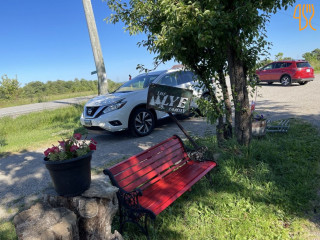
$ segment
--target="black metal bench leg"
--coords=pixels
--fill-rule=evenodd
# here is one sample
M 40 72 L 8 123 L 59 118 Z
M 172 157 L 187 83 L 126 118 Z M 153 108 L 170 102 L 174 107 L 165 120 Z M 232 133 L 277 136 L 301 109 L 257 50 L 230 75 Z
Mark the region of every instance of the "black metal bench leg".
M 119 214 L 120 228 L 119 230 L 121 234 L 123 233 L 123 229 L 125 222 L 124 223 L 123 212 L 122 207 L 119 201 Z
M 148 240 L 150 240 L 148 229 L 148 217 L 149 216 L 145 215 L 145 224 L 144 229 L 145 227 L 145 232 L 147 239 Z
M 205 176 L 209 181 L 210 185 L 213 186 L 212 173 L 210 172 L 212 171 L 208 172 Z

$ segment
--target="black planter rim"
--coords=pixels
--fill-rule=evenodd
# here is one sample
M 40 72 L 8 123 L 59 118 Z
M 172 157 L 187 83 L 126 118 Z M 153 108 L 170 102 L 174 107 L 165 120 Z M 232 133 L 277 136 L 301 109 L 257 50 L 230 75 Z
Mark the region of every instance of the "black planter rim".
M 58 161 L 49 161 L 47 157 L 46 156 L 43 160 L 43 164 L 48 165 L 56 165 L 64 163 L 65 164 L 80 160 L 87 157 L 91 156 L 93 153 L 93 151 L 91 151 L 86 154 L 78 157 L 66 160 Z

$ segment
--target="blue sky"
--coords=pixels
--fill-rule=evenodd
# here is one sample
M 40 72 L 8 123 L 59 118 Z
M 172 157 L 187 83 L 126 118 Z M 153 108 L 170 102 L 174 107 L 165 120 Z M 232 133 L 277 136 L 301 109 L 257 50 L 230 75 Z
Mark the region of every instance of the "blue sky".
M 53 1 L 33 0 L 28 1 L 16 0 L 10 0 L 0 2 L 0 75 L 7 74 L 9 78 L 17 76 L 19 81 L 23 85 L 28 82 L 35 81 L 73 80 L 75 78 L 96 79 L 96 75 L 90 75 L 91 71 L 95 70 L 95 66 L 83 8 L 81 0 L 57 0 Z M 294 7 L 290 7 L 286 11 L 282 10 L 272 17 L 267 27 L 268 33 L 268 40 L 272 42 L 273 46 L 270 52 L 272 58 L 279 52 L 283 52 L 286 57 L 301 58 L 303 53 L 308 52 L 320 47 L 320 2 L 315 0 L 297 1 Z M 136 44 L 143 36 L 131 36 L 123 31 L 123 24 L 107 24 L 104 20 L 110 13 L 106 3 L 99 0 L 92 0 L 92 3 L 106 67 L 107 77 L 115 81 L 119 82 L 128 80 L 128 74 L 134 76 L 138 74 L 136 68 L 137 64 L 143 64 L 151 68 L 153 56 L 144 48 L 139 48 Z M 299 20 L 293 18 L 294 8 L 298 3 L 305 4 L 314 4 L 315 13 L 311 23 L 316 30 L 312 30 L 309 25 L 304 31 L 299 31 Z M 171 61 L 158 69 L 169 68 L 175 63 Z M 305 24 L 303 17 L 301 25 Z M 306 13 L 307 18 L 312 14 Z

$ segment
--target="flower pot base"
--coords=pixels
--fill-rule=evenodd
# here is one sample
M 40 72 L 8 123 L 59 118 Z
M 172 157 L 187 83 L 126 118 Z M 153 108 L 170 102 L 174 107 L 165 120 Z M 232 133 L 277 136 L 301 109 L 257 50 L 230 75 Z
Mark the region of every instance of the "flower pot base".
M 62 161 L 44 161 L 46 167 L 49 171 L 53 185 L 53 186 L 57 193 L 61 196 L 68 197 L 72 197 L 80 195 L 90 187 L 91 181 L 91 164 L 92 152 L 80 157 L 68 160 Z

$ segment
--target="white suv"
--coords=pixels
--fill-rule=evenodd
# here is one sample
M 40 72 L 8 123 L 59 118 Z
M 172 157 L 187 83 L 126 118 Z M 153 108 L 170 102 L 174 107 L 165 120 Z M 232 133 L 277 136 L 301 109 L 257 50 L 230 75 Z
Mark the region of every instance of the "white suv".
M 193 94 L 195 97 L 191 107 L 196 107 L 195 100 L 196 98 L 205 97 L 208 93 L 208 92 L 194 85 L 197 85 L 195 76 L 191 71 L 171 70 L 165 70 L 163 71 L 158 71 L 142 74 L 125 83 L 118 89 L 115 92 L 105 95 L 98 96 L 88 101 L 84 107 L 84 110 L 80 119 L 82 125 L 89 129 L 99 129 L 114 132 L 120 131 L 128 129 L 135 136 L 144 136 L 150 134 L 153 130 L 155 126 L 156 120 L 166 117 L 166 113 L 146 108 L 148 91 L 148 87 L 150 83 L 154 83 L 193 90 Z

